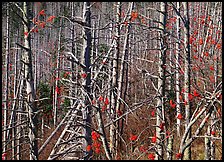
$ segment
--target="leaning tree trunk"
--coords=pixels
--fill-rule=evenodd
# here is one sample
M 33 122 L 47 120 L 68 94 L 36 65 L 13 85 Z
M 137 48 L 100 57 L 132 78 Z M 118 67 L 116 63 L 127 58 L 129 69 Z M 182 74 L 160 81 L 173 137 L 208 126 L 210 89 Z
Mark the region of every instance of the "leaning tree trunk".
M 22 54 L 22 58 L 24 65 L 24 75 L 26 83 L 27 102 L 26 104 L 28 112 L 29 122 L 29 128 L 30 156 L 30 160 L 38 160 L 38 154 L 37 135 L 37 109 L 35 101 L 36 97 L 36 95 L 34 89 L 34 80 L 33 75 L 32 68 L 31 39 L 30 34 L 26 35 L 24 35 L 24 47 L 25 51 L 23 55 Z M 23 16 L 24 22 L 25 20 L 24 27 L 24 32 L 29 32 L 30 28 L 31 12 L 31 6 L 30 2 L 24 2 L 23 5 L 24 12 Z
M 85 67 L 83 70 L 84 73 L 87 74 L 86 78 L 84 78 L 83 86 L 85 90 L 84 99 L 84 103 L 85 107 L 82 110 L 83 115 L 84 127 L 83 134 L 85 138 L 83 145 L 83 150 L 85 150 L 84 159 L 84 160 L 91 159 L 92 159 L 92 150 L 88 151 L 86 151 L 86 147 L 89 145 L 92 145 L 91 130 L 91 114 L 92 110 L 91 103 L 92 99 L 91 94 L 91 71 L 90 67 L 91 43 L 91 19 L 90 2 L 84 2 L 83 11 L 83 24 L 84 22 L 85 26 L 83 26 L 83 52 L 82 54 L 83 60 Z
M 185 51 L 184 60 L 185 65 L 184 80 L 184 86 L 185 94 L 184 92 L 185 106 L 185 128 L 187 128 L 189 124 L 191 116 L 191 107 L 189 98 L 190 90 L 190 52 L 189 35 L 189 21 L 188 2 L 183 2 L 183 6 L 185 19 L 184 26 L 184 47 Z M 191 146 L 190 146 L 185 150 L 184 155 L 184 159 L 189 160 L 191 159 Z M 187 142 L 191 137 L 191 127 L 188 132 L 188 134 L 186 140 Z
M 157 98 L 158 98 L 157 102 L 156 111 L 157 116 L 156 117 L 156 126 L 157 124 L 156 130 L 157 144 L 156 148 L 157 150 L 156 159 L 159 160 L 163 159 L 163 147 L 162 147 L 164 140 L 164 136 L 162 130 L 159 126 L 164 123 L 165 123 L 164 105 L 165 89 L 165 80 L 166 80 L 165 76 L 166 66 L 165 68 L 166 60 L 166 55 L 167 45 L 165 33 L 166 32 L 165 30 L 167 15 L 167 3 L 165 2 L 161 2 L 160 7 L 161 11 L 160 16 L 160 22 L 159 27 L 161 30 L 160 32 L 159 30 L 160 44 L 160 49 L 159 56 L 158 71 L 159 75 L 158 80 L 158 94 Z

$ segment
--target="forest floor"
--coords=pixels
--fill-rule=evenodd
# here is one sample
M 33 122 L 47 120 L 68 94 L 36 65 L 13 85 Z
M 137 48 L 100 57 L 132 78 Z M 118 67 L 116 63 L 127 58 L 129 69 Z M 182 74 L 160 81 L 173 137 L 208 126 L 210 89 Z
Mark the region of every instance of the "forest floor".
M 61 134 L 65 126 L 66 125 L 62 125 L 59 129 L 54 135 L 51 139 L 50 141 L 43 150 L 40 154 L 39 156 L 39 160 L 47 160 L 53 148 Z M 53 126 L 51 129 L 46 128 L 44 131 L 44 135 L 41 141 L 39 139 L 38 143 L 38 147 L 39 149 L 42 145 L 51 134 L 54 130 Z

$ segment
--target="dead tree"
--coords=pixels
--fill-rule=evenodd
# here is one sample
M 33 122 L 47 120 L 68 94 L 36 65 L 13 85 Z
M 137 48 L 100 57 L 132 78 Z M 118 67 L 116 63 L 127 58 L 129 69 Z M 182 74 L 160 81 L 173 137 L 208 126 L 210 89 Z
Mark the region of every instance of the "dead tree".
M 24 2 L 23 5 L 23 16 L 24 24 L 23 29 L 24 27 L 24 33 L 29 33 L 27 34 L 24 34 L 24 52 L 22 55 L 22 60 L 24 68 L 24 78 L 26 82 L 26 94 L 27 92 L 26 101 L 26 105 L 28 113 L 29 121 L 29 128 L 30 156 L 30 160 L 38 160 L 38 152 L 37 133 L 37 112 L 36 101 L 35 103 L 36 96 L 34 88 L 34 81 L 32 69 L 32 59 L 31 42 L 31 38 L 30 33 L 29 35 L 30 28 L 31 12 L 31 3 L 29 2 Z
M 91 63 L 90 57 L 91 53 L 91 19 L 90 2 L 84 2 L 83 7 L 83 24 L 84 22 L 85 26 L 83 26 L 83 52 L 82 50 L 83 63 L 85 66 L 84 70 L 83 71 L 86 75 L 86 76 L 83 80 L 83 84 L 82 82 L 85 91 L 84 98 L 84 106 L 82 110 L 83 115 L 84 127 L 83 134 L 85 138 L 83 145 L 83 150 L 85 150 L 84 160 L 91 159 L 92 154 L 92 150 L 88 151 L 86 151 L 86 147 L 89 145 L 92 145 L 91 130 L 91 116 L 92 108 L 91 103 L 92 99 L 91 94 L 91 71 L 90 67 Z
M 163 133 L 161 132 L 164 130 L 160 129 L 161 124 L 165 124 L 165 114 L 164 110 L 165 90 L 165 82 L 166 78 L 165 76 L 166 66 L 165 68 L 166 61 L 166 57 L 167 45 L 165 33 L 166 33 L 165 29 L 167 16 L 167 2 L 161 2 L 160 5 L 160 22 L 159 27 L 161 30 L 160 32 L 159 30 L 160 46 L 159 58 L 158 67 L 158 74 L 159 72 L 158 83 L 157 101 L 156 112 L 157 116 L 156 117 L 156 138 L 158 139 L 157 141 L 156 152 L 157 150 L 156 159 L 158 160 L 163 159 L 163 149 L 162 145 L 164 137 Z

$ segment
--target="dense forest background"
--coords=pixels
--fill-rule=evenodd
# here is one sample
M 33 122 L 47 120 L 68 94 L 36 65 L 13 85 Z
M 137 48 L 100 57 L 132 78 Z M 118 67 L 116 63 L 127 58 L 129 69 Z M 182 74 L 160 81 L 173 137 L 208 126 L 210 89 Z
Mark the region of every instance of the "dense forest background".
M 93 159 L 138 160 L 142 159 L 157 160 L 163 159 L 168 160 L 180 159 L 197 160 L 209 160 L 222 159 L 222 2 L 2 2 L 2 160 L 17 160 L 22 159 L 38 160 Z

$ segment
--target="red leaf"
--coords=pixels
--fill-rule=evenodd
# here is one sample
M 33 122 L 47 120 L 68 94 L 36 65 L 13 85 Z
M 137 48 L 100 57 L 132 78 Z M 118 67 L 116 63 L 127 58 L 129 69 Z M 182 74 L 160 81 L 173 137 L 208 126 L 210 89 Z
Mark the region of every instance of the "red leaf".
M 148 159 L 153 160 L 155 159 L 155 155 L 151 153 L 148 155 Z
M 138 12 L 134 12 L 134 10 L 131 14 L 131 21 L 134 21 L 138 16 Z
M 96 154 L 100 154 L 101 151 L 100 148 L 96 148 L 95 151 Z
M 98 100 L 101 101 L 105 100 L 104 99 L 101 95 Z
M 107 108 L 107 106 L 105 105 L 103 106 L 102 107 L 102 112 L 104 112 Z
M 217 49 L 221 49 L 221 47 L 222 47 L 220 43 L 219 42 L 216 46 Z
M 195 89 L 193 92 L 193 94 L 195 97 L 199 97 L 200 95 L 200 93 L 199 95 Z
M 210 70 L 213 71 L 214 71 L 214 67 L 212 66 L 210 66 Z
M 211 134 L 214 135 L 215 135 L 216 132 L 215 131 L 211 131 Z
M 55 90 L 57 94 L 60 94 L 60 88 L 56 86 L 56 89 Z
M 151 116 L 154 117 L 155 117 L 155 113 L 154 109 L 151 113 Z
M 142 146 L 139 147 L 139 150 L 142 152 L 146 152 L 147 150 L 147 148 L 146 147 L 142 145 Z
M 45 28 L 46 23 L 45 22 L 41 22 L 43 23 L 40 23 L 40 27 Z
M 28 32 L 24 32 L 24 34 L 27 38 L 29 33 Z
M 86 75 L 88 74 L 84 73 L 80 75 L 83 77 L 81 78 L 86 78 L 88 76 Z
M 46 15 L 44 10 L 41 10 L 39 13 L 39 15 L 45 16 Z
M 193 95 L 189 93 L 188 95 L 190 102 L 193 98 Z
M 177 160 L 178 159 L 182 158 L 182 154 L 181 153 L 177 153 L 176 156 Z
M 104 102 L 106 106 L 107 105 L 109 104 L 109 99 L 106 97 Z
M 195 55 L 192 57 L 197 60 L 199 58 Z
M 203 43 L 203 39 L 201 37 L 199 40 L 199 45 L 202 45 Z
M 183 118 L 182 114 L 179 113 L 177 116 L 178 119 L 182 120 Z
M 208 57 L 209 55 L 209 53 L 208 52 L 204 52 L 204 56 Z
M 216 43 L 216 42 L 213 38 L 211 41 L 211 44 L 215 45 Z
M 176 106 L 175 102 L 174 104 L 172 100 L 170 100 L 170 104 L 171 108 L 175 108 Z
M 89 145 L 86 147 L 86 151 L 88 151 L 88 152 L 92 149 L 91 145 Z
M 131 134 L 129 139 L 130 141 L 134 141 L 137 140 L 137 136 L 132 134 Z
M 152 143 L 156 143 L 156 141 L 157 137 L 155 136 L 153 136 L 151 140 Z
M 47 18 L 47 22 L 52 22 L 55 17 L 56 19 L 56 16 L 50 16 Z
M 165 123 L 160 123 L 159 128 L 162 130 L 164 130 Z
M 97 132 L 93 131 L 91 134 L 93 140 L 97 140 L 100 136 Z
M 92 100 L 92 101 L 93 106 L 96 102 L 95 100 Z

